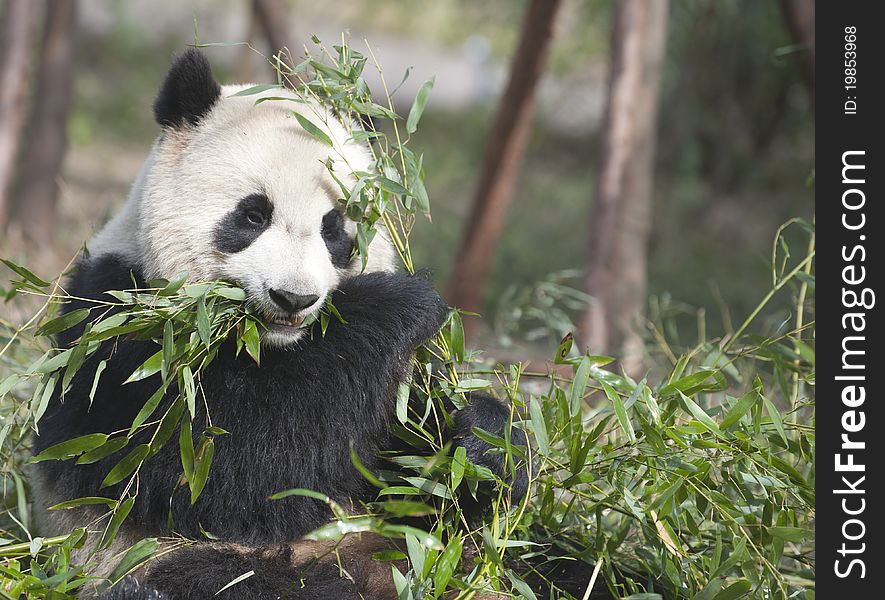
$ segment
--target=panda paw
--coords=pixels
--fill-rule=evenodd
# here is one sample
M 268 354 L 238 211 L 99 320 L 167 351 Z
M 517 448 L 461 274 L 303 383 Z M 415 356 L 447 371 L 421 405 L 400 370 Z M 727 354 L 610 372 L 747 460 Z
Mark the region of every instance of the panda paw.
M 522 500 L 528 490 L 529 483 L 526 465 L 517 461 L 516 467 L 512 472 L 501 453 L 487 452 L 495 446 L 476 436 L 471 430 L 476 427 L 497 435 L 503 436 L 510 418 L 510 410 L 505 404 L 490 396 L 479 394 L 472 394 L 469 399 L 471 404 L 455 413 L 455 442 L 466 449 L 468 458 L 475 464 L 486 467 L 509 485 L 511 502 L 515 504 Z M 527 445 L 528 441 L 521 429 L 515 427 L 511 428 L 511 439 L 514 445 Z
M 355 276 L 345 280 L 333 295 L 332 302 L 345 321 L 350 325 L 375 330 L 387 340 L 404 342 L 408 347 L 406 351 L 411 351 L 418 345 L 433 336 L 441 327 L 448 315 L 449 310 L 424 273 L 413 275 L 375 272 Z

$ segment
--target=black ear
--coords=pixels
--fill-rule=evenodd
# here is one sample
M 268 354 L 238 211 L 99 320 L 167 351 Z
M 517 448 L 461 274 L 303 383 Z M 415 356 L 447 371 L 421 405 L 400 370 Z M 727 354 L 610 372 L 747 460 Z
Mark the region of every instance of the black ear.
M 214 78 L 208 61 L 204 54 L 193 48 L 189 48 L 175 59 L 167 75 L 154 104 L 154 112 L 156 121 L 163 126 L 177 127 L 188 123 L 195 125 L 211 108 L 220 96 L 220 87 Z

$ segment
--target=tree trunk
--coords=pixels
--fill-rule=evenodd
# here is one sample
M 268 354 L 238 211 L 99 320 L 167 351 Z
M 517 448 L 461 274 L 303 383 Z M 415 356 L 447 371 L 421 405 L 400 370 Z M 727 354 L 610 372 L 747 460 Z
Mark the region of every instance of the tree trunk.
M 25 237 L 39 245 L 51 242 L 55 232 L 56 215 L 61 169 L 67 146 L 67 127 L 72 97 L 73 72 L 72 68 L 76 29 L 76 0 L 48 0 L 37 84 L 34 96 L 33 107 L 27 126 L 27 141 L 17 193 L 10 214 L 10 224 L 17 223 Z
M 504 225 L 507 209 L 511 201 L 531 129 L 537 83 L 543 73 L 550 44 L 552 40 L 555 19 L 561 0 L 531 0 L 523 21 L 518 47 L 511 66 L 509 81 L 501 99 L 485 152 L 479 183 L 474 197 L 465 235 L 458 252 L 448 290 L 448 301 L 453 305 L 472 312 L 480 309 L 488 273 L 494 250 Z M 470 319 L 464 322 L 469 331 L 474 320 Z
M 290 67 L 294 66 L 289 45 L 291 43 L 286 11 L 280 0 L 254 0 L 253 7 L 254 14 L 270 45 L 272 56 L 280 55 L 281 60 Z
M 32 16 L 35 3 L 31 0 L 6 0 L 0 23 L 0 231 L 5 227 L 8 208 L 11 204 L 10 197 L 12 180 L 21 140 L 25 93 L 27 86 L 27 73 L 32 40 Z
M 814 0 L 780 0 L 781 8 L 794 41 L 799 48 L 802 65 L 802 76 L 810 95 L 813 109 L 814 104 L 815 88 L 815 9 Z
M 245 38 L 246 44 L 240 47 L 234 71 L 236 74 L 236 80 L 240 82 L 252 82 L 256 81 L 256 76 L 254 67 L 255 59 L 257 58 L 256 53 L 253 48 L 254 43 L 258 34 L 258 17 L 254 8 L 250 12 L 249 17 L 249 21 L 247 33 Z
M 647 248 L 650 226 L 659 80 L 665 44 L 668 1 L 623 0 L 617 4 L 613 30 L 609 90 L 603 126 L 602 150 L 590 225 L 587 290 L 593 299 L 580 323 L 579 338 L 583 346 L 595 352 L 615 351 L 623 357 L 623 366 L 630 373 L 642 367 L 642 340 L 637 329 L 645 301 Z

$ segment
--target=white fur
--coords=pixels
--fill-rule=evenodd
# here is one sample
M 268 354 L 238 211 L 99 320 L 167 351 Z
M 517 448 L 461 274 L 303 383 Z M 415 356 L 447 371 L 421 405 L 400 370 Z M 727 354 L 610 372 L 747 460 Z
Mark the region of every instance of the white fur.
M 167 128 L 155 143 L 123 208 L 87 245 L 91 255 L 114 253 L 138 262 L 147 278 L 170 277 L 187 270 L 191 281 L 225 279 L 245 288 L 253 306 L 270 313 L 275 309 L 267 296 L 268 288 L 282 289 L 298 294 L 317 294 L 320 298 L 304 315 L 317 311 L 343 278 L 360 270 L 360 260 L 344 271 L 334 268 L 321 235 L 321 219 L 336 203 L 342 192 L 323 164 L 331 157 L 336 176 L 348 186 L 355 182 L 354 171 L 370 171 L 373 157 L 365 145 L 348 141 L 349 135 L 345 127 L 318 104 L 298 102 L 292 91 L 276 89 L 256 95 L 232 97 L 247 86 L 224 86 L 220 98 L 197 127 Z M 266 194 L 274 207 L 271 227 L 246 249 L 232 254 L 221 253 L 213 247 L 214 228 L 242 197 L 258 193 Z M 386 232 L 381 229 L 371 245 L 366 271 L 392 271 L 396 257 Z M 322 129 L 334 142 L 332 149 L 308 134 L 292 115 L 294 110 Z M 264 342 L 276 345 L 289 344 L 300 337 L 300 331 L 280 332 L 274 330 L 265 333 Z M 262 96 L 287 97 L 255 104 Z M 356 224 L 346 219 L 346 228 L 352 237 Z

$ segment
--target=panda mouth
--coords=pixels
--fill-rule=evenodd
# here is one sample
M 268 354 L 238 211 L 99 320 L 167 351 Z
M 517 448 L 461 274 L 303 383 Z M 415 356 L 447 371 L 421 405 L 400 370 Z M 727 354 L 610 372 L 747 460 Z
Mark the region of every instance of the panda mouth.
M 265 323 L 270 327 L 293 329 L 299 328 L 304 323 L 304 318 L 297 316 L 286 317 L 274 316 L 269 316 L 265 318 Z

